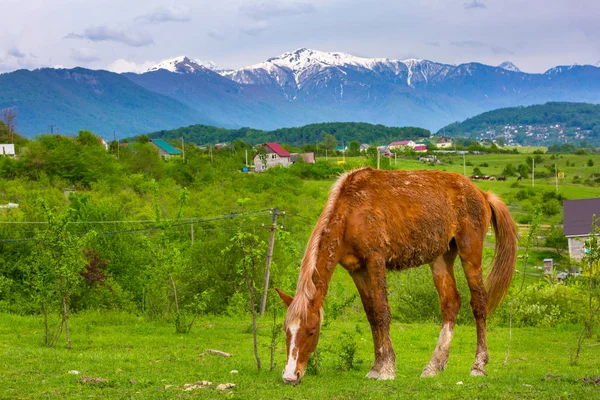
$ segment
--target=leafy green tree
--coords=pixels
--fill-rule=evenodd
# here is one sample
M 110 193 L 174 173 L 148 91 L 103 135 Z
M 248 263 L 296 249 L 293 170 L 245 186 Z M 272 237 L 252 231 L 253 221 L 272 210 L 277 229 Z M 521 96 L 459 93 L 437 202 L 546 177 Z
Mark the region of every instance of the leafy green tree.
M 360 144 L 358 141 L 354 140 L 350 142 L 349 147 L 349 155 L 352 156 L 358 156 L 360 153 Z
M 594 166 L 594 161 L 591 159 L 590 158 L 587 162 L 587 166 L 592 167 Z
M 148 143 L 150 139 L 148 135 L 147 134 L 143 134 L 138 137 L 137 137 L 136 141 L 139 143 L 144 144 Z
M 36 234 L 36 239 L 31 268 L 32 281 L 35 292 L 34 298 L 41 309 L 44 316 L 45 328 L 45 345 L 54 346 L 59 338 L 64 325 L 67 345 L 67 349 L 71 348 L 69 329 L 69 307 L 70 297 L 83 281 L 82 273 L 86 266 L 87 262 L 84 252 L 85 245 L 96 235 L 92 230 L 82 236 L 71 235 L 66 229 L 69 222 L 69 212 L 61 214 L 42 201 L 41 206 L 47 222 L 47 228 L 39 230 Z M 54 333 L 50 332 L 48 317 L 54 311 L 60 310 L 61 318 Z
M 518 167 L 518 172 L 520 176 L 524 179 L 528 178 L 528 173 L 529 175 L 530 170 L 529 166 L 524 164 L 520 164 Z
M 334 136 L 330 134 L 326 134 L 324 138 L 323 147 L 324 147 L 329 150 L 335 149 L 337 144 L 337 142 Z
M 76 139 L 81 145 L 86 146 L 101 146 L 100 140 L 99 136 L 88 130 L 81 130 L 78 134 L 76 138 Z

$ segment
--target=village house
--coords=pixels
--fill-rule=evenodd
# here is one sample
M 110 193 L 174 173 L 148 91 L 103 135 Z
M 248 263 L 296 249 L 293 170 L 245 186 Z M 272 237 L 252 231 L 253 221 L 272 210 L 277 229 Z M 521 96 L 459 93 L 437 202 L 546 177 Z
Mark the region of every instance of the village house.
M 417 145 L 412 149 L 416 152 L 427 152 L 428 150 L 428 149 L 427 145 Z
M 370 145 L 365 143 L 364 143 L 360 145 L 360 152 L 365 152 L 369 149 Z
M 280 166 L 287 167 L 292 164 L 291 154 L 277 143 L 265 143 L 260 146 L 266 151 L 262 152 L 258 152 L 254 157 L 255 172 L 262 172 L 269 168 L 276 166 Z
M 600 198 L 590 198 L 592 199 L 572 200 L 565 200 L 563 203 L 564 219 L 563 224 L 564 226 L 563 231 L 568 240 L 568 244 L 569 254 L 572 259 L 579 261 L 584 257 L 586 251 L 585 246 L 585 242 L 590 235 L 592 230 L 592 220 L 593 214 L 600 218 Z
M 6 156 L 15 157 L 15 149 L 14 144 L 0 144 L 0 155 Z
M 313 152 L 309 152 L 311 153 L 292 153 L 290 159 L 292 164 L 301 160 L 303 161 L 301 162 L 313 164 L 317 162 L 316 161 L 315 156 Z
M 104 147 L 104 149 L 108 151 L 109 147 L 109 144 L 108 143 L 104 138 L 100 137 L 99 140 L 100 144 Z
M 400 141 L 395 141 L 389 144 L 388 148 L 391 150 L 402 150 L 406 148 L 407 147 L 413 148 L 417 145 L 414 141 L 410 140 L 404 140 Z
M 451 148 L 452 146 L 452 139 L 447 137 L 441 137 L 436 144 L 436 147 L 439 148 L 445 149 L 446 148 Z
M 152 144 L 158 149 L 160 156 L 164 158 L 168 158 L 172 156 L 181 156 L 182 153 L 177 149 L 164 140 L 162 139 L 151 139 L 150 142 Z

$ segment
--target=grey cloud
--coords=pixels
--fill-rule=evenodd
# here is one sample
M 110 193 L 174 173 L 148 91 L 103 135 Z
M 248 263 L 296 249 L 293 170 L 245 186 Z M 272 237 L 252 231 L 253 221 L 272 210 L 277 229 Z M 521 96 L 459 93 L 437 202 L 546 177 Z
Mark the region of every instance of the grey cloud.
M 160 7 L 149 13 L 138 17 L 135 19 L 142 22 L 150 24 L 156 24 L 168 22 L 185 22 L 190 21 L 191 17 L 191 11 L 188 7 L 182 6 L 175 6 L 171 5 L 173 6 Z
M 218 40 L 224 40 L 225 38 L 224 34 L 221 34 L 223 33 L 216 31 L 212 30 L 207 32 L 207 36 L 208 36 L 213 39 Z
M 491 45 L 482 42 L 476 41 L 469 40 L 465 41 L 456 41 L 450 42 L 450 44 L 457 47 L 470 49 L 477 50 L 489 51 L 497 55 L 514 55 L 515 53 L 505 48 L 499 46 Z
M 486 4 L 483 3 L 477 0 L 472 0 L 472 1 L 465 3 L 463 3 L 463 7 L 466 9 L 486 8 L 487 8 Z
M 259 35 L 270 27 L 270 24 L 266 21 L 262 20 L 254 23 L 248 24 L 245 25 L 240 28 L 240 31 L 245 34 L 251 36 L 257 36 Z
M 86 48 L 75 48 L 71 50 L 70 58 L 74 60 L 80 62 L 87 63 L 101 60 L 95 53 L 92 49 Z
M 7 53 L 8 55 L 16 58 L 22 59 L 26 57 L 27 56 L 18 49 L 19 48 L 14 47 L 10 49 L 9 49 Z
M 240 6 L 239 11 L 243 14 L 255 20 L 264 20 L 272 18 L 281 17 L 292 16 L 311 13 L 315 12 L 316 10 L 313 4 L 301 2 L 283 3 L 275 1 L 262 1 L 264 2 L 259 2 L 249 5 Z
M 95 27 L 86 28 L 82 34 L 75 33 L 71 33 L 64 37 L 66 38 L 75 39 L 87 39 L 93 42 L 110 41 L 118 42 L 135 47 L 141 47 L 153 44 L 153 39 L 147 34 L 140 32 L 134 32 L 126 28 L 120 27 L 97 26 Z

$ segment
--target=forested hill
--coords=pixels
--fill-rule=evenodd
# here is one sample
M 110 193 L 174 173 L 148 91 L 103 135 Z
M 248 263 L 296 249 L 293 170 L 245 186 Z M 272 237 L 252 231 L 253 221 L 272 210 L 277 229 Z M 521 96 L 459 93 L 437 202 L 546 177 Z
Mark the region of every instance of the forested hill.
M 494 136 L 503 136 L 507 130 L 518 144 L 531 144 L 526 142 L 536 140 L 541 145 L 585 140 L 596 145 L 600 144 L 600 105 L 584 103 L 556 102 L 551 102 L 539 105 L 504 108 L 486 112 L 461 122 L 457 122 L 440 129 L 437 133 L 457 137 L 481 137 L 482 133 L 485 137 Z
M 382 125 L 374 125 L 366 123 L 343 123 L 321 123 L 292 128 L 283 128 L 271 131 L 267 131 L 245 128 L 231 130 L 205 125 L 194 125 L 173 130 L 165 130 L 152 133 L 147 136 L 151 138 L 158 138 L 170 140 L 183 138 L 186 142 L 192 142 L 200 145 L 224 142 L 230 142 L 237 139 L 241 139 L 252 144 L 274 141 L 299 146 L 323 141 L 326 135 L 332 134 L 339 144 L 348 143 L 353 140 L 373 145 L 386 144 L 394 140 L 427 138 L 431 134 L 429 130 L 413 127 L 389 127 Z

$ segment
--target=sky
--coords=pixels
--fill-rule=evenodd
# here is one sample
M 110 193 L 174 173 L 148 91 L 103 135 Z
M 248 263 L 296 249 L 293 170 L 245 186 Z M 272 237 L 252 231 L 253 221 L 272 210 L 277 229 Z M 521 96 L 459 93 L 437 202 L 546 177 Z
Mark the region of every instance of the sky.
M 45 67 L 82 67 L 120 72 L 141 72 L 163 60 L 183 55 L 215 64 L 221 68 L 242 68 L 302 47 L 325 51 L 338 51 L 364 57 L 380 57 L 394 59 L 418 58 L 450 64 L 474 62 L 496 65 L 509 60 L 523 71 L 540 73 L 557 65 L 596 64 L 600 61 L 600 2 L 596 0 L 249 0 L 135 0 L 0 0 L 2 15 L 0 42 L 0 72 Z

